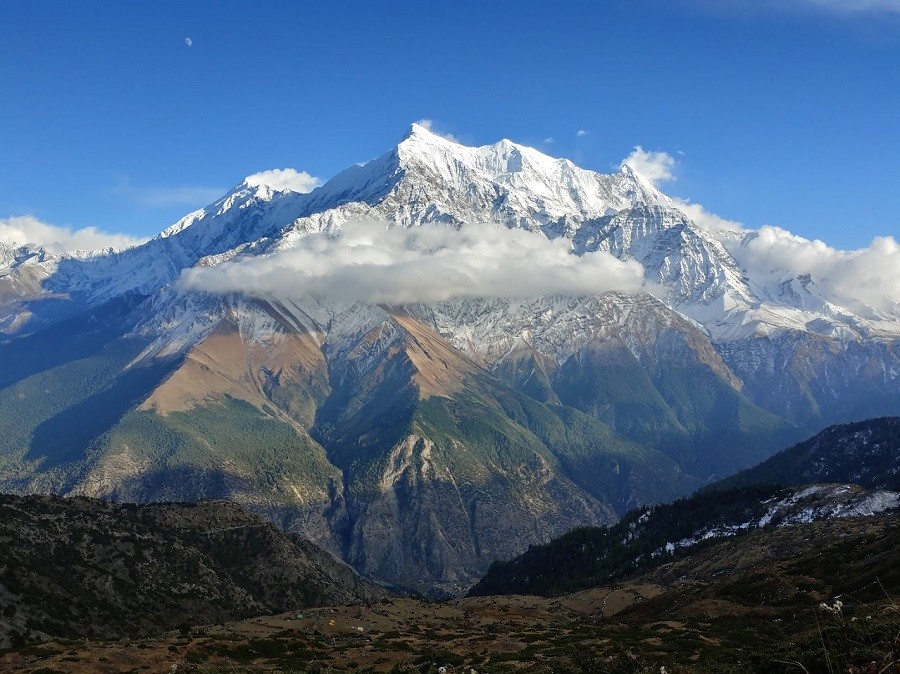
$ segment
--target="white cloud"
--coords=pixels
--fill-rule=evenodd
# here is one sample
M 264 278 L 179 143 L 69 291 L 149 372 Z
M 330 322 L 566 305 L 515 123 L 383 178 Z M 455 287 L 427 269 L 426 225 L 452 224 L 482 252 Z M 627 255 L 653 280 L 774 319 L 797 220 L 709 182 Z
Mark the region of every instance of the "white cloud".
M 730 233 L 741 237 L 748 232 L 741 223 L 723 218 L 706 210 L 702 205 L 675 199 L 677 206 L 682 211 L 695 223 L 708 231 L 718 238 L 724 234 Z
M 415 122 L 415 123 L 424 128 L 433 134 L 438 136 L 446 140 L 456 143 L 460 143 L 459 138 L 449 133 L 437 131 L 434 120 L 428 119 L 422 119 Z
M 900 244 L 892 237 L 876 237 L 868 247 L 848 251 L 838 250 L 819 240 L 809 240 L 777 227 L 767 225 L 748 234 L 734 256 L 752 277 L 765 278 L 784 270 L 794 277 L 807 273 L 825 293 L 834 296 L 840 304 L 859 300 L 882 310 L 891 311 L 900 304 Z
M 257 173 L 247 177 L 244 182 L 248 185 L 256 187 L 265 185 L 277 191 L 290 191 L 300 193 L 308 193 L 322 184 L 322 180 L 306 172 L 298 171 L 292 168 L 274 169 Z
M 246 258 L 222 263 L 217 266 L 186 270 L 179 281 L 184 288 L 210 292 L 241 292 L 259 296 L 324 296 L 344 301 L 403 303 L 440 301 L 460 297 L 527 297 L 551 294 L 584 295 L 612 290 L 635 291 L 643 287 L 643 268 L 635 261 L 623 262 L 602 251 L 578 257 L 570 253 L 568 239 L 549 240 L 539 233 L 493 225 L 466 225 L 458 230 L 446 226 L 430 225 L 408 229 L 370 221 L 348 223 L 337 237 L 317 233 L 302 239 L 296 247 L 262 257 Z
M 107 233 L 92 227 L 75 230 L 70 228 L 51 225 L 43 222 L 30 215 L 0 219 L 0 243 L 15 247 L 27 245 L 40 246 L 53 253 L 58 254 L 80 250 L 88 251 L 111 248 L 120 249 L 139 244 L 146 240 L 121 234 Z
M 620 168 L 626 164 L 645 177 L 654 185 L 663 182 L 675 180 L 674 170 L 677 160 L 671 155 L 662 151 L 646 151 L 640 146 L 636 146 L 631 154 L 620 163 Z
M 543 141 L 544 144 L 555 144 L 555 138 L 551 137 L 545 137 Z
M 775 226 L 766 225 L 756 230 L 746 228 L 739 222 L 724 219 L 708 211 L 700 205 L 677 201 L 679 208 L 697 224 L 725 243 L 729 251 L 753 281 L 763 284 L 777 282 L 809 274 L 824 296 L 832 298 L 836 304 L 849 306 L 859 301 L 882 311 L 895 312 L 900 308 L 900 244 L 892 237 L 877 237 L 866 247 L 847 251 L 836 249 L 819 240 L 810 240 Z
M 583 129 L 579 129 L 576 133 L 577 138 L 578 137 L 584 137 L 590 134 L 590 131 Z

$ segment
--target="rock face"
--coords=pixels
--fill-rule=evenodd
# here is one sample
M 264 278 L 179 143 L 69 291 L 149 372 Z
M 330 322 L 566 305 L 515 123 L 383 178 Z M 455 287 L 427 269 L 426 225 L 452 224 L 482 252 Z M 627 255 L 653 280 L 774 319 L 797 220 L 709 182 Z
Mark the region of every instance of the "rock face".
M 613 175 L 597 174 L 508 141 L 475 149 L 448 142 L 415 125 L 398 147 L 365 165 L 351 167 L 308 195 L 278 190 L 249 179 L 214 204 L 189 215 L 149 242 L 126 250 L 56 256 L 28 249 L 0 249 L 0 432 L 0 490 L 80 494 L 124 501 L 232 499 L 309 538 L 378 580 L 402 587 L 460 589 L 497 560 L 579 525 L 611 522 L 630 508 L 682 495 L 709 479 L 744 469 L 829 423 L 900 412 L 900 322 L 897 315 L 858 304 L 849 308 L 822 294 L 813 278 L 754 277 L 738 262 L 744 241 L 700 227 L 675 203 L 628 166 Z M 387 227 L 500 225 L 535 232 L 581 256 L 601 252 L 643 267 L 649 292 L 609 292 L 578 297 L 470 298 L 391 306 L 272 292 L 211 294 L 189 289 L 179 280 L 184 272 L 289 252 L 315 237 L 333 236 L 349 222 L 364 223 L 376 233 Z
M 117 505 L 84 498 L 0 495 L 0 592 L 0 642 L 6 646 L 25 635 L 115 637 L 153 634 L 185 625 L 202 625 L 314 606 L 379 600 L 385 595 L 326 552 L 231 503 L 208 501 L 195 504 Z

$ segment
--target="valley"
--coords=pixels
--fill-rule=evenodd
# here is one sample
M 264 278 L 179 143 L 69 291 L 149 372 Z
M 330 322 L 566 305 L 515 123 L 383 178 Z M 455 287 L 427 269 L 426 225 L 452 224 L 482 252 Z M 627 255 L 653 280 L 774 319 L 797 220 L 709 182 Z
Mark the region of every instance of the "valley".
M 443 667 L 476 672 L 678 672 L 788 672 L 793 668 L 875 674 L 900 670 L 900 564 L 900 492 L 882 465 L 895 465 L 900 442 L 894 417 L 831 428 L 774 456 L 759 468 L 710 486 L 671 503 L 633 509 L 608 528 L 580 527 L 504 561 L 495 561 L 466 595 L 434 600 L 432 586 L 417 594 L 399 593 L 367 581 L 322 548 L 230 502 L 115 504 L 83 497 L 0 496 L 0 585 L 4 607 L 0 619 L 0 669 L 33 673 L 178 671 L 193 672 L 439 672 Z M 797 461 L 828 477 L 845 476 L 850 468 L 860 484 L 797 483 Z
M 346 606 L 294 609 L 290 612 L 215 625 L 190 627 L 144 638 L 53 640 L 0 654 L 0 667 L 25 673 L 178 671 L 183 672 L 437 672 L 439 667 L 468 672 L 660 672 L 660 666 L 671 672 L 789 672 L 801 665 L 809 671 L 848 671 L 872 673 L 900 671 L 897 637 L 900 621 L 896 600 L 900 586 L 896 561 L 900 530 L 895 516 L 811 523 L 715 542 L 686 558 L 621 581 L 560 597 L 510 596 L 477 597 L 438 602 L 394 597 Z M 839 615 L 820 607 L 842 601 Z

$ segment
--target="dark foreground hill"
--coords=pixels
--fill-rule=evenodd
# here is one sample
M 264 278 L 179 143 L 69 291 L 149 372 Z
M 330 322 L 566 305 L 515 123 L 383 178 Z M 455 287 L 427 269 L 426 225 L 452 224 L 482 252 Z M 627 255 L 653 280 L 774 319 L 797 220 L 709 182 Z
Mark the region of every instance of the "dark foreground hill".
M 662 565 L 690 553 L 690 549 L 716 538 L 737 536 L 750 531 L 800 523 L 898 511 L 900 500 L 900 418 L 893 417 L 831 427 L 811 438 L 783 451 L 762 464 L 670 504 L 633 510 L 612 528 L 581 527 L 510 560 L 492 564 L 487 574 L 469 591 L 471 595 L 528 594 L 551 596 L 589 588 Z
M 694 551 L 720 539 L 738 537 L 755 530 L 768 530 L 816 521 L 871 515 L 900 510 L 900 492 L 868 491 L 852 485 L 815 485 L 799 488 L 759 486 L 720 491 L 705 491 L 669 504 L 632 511 L 617 524 L 609 528 L 587 527 L 578 528 L 544 545 L 535 546 L 512 560 L 494 563 L 486 574 L 469 592 L 470 596 L 505 594 L 526 594 L 554 596 L 595 587 L 659 567 L 670 562 L 690 556 Z
M 900 527 L 896 516 L 884 515 L 804 523 L 710 541 L 709 545 L 690 548 L 687 556 L 631 578 L 561 597 L 511 596 L 472 597 L 446 602 L 426 602 L 408 598 L 388 599 L 371 606 L 343 606 L 312 609 L 169 633 L 139 640 L 57 640 L 0 652 L 0 670 L 25 674 L 174 672 L 246 674 L 258 672 L 305 674 L 355 673 L 434 674 L 441 672 L 507 674 L 756 674 L 836 673 L 897 674 L 900 670 L 900 611 L 895 603 L 900 592 Z
M 900 417 L 884 417 L 848 424 L 831 426 L 809 439 L 782 451 L 757 466 L 750 468 L 720 482 L 716 488 L 745 486 L 757 484 L 776 484 L 791 486 L 820 482 L 838 482 L 851 483 L 872 489 L 900 490 Z
M 370 601 L 383 596 L 380 590 L 361 580 L 352 570 L 312 544 L 295 535 L 280 531 L 268 522 L 229 502 L 207 501 L 194 504 L 155 504 L 142 506 L 104 503 L 92 499 L 1 495 L 0 500 L 0 646 L 46 635 L 108 637 L 152 634 L 179 626 L 215 623 L 310 606 Z

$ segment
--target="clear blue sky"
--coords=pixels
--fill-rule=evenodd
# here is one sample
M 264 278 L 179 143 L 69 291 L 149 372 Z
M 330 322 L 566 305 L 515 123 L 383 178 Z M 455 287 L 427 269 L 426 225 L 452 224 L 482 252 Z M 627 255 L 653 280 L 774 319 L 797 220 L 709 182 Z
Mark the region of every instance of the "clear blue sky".
M 897 201 L 900 172 L 900 2 L 893 0 L 784 0 L 750 11 L 767 0 L 645 0 L 550 2 L 487 0 L 276 2 L 58 2 L 6 0 L 0 20 L 0 218 L 28 213 L 56 225 L 91 226 L 140 235 L 153 234 L 253 172 L 290 166 L 326 178 L 350 164 L 377 156 L 398 142 L 410 122 L 425 118 L 469 143 L 484 144 L 508 137 L 597 170 L 610 171 L 636 145 L 678 156 L 677 180 L 664 189 L 752 227 L 771 223 L 843 248 L 861 246 L 878 234 L 900 235 Z M 882 10 L 840 11 L 856 2 Z

